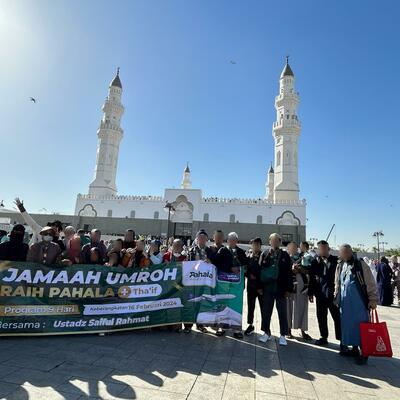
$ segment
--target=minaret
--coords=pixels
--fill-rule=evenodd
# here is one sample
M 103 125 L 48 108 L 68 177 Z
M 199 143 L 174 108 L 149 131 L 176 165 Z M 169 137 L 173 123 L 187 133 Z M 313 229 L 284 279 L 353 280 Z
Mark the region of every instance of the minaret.
M 280 91 L 275 100 L 275 106 L 277 114 L 276 122 L 273 123 L 273 136 L 275 140 L 274 197 L 274 201 L 299 200 L 298 167 L 298 146 L 297 142 L 300 134 L 301 125 L 296 113 L 299 101 L 299 97 L 294 85 L 295 79 L 293 72 L 288 62 L 288 56 L 285 65 L 280 77 Z
M 273 202 L 274 198 L 274 170 L 271 162 L 271 165 L 268 171 L 268 176 L 266 184 L 266 192 L 265 199 L 271 202 Z
M 122 87 L 118 67 L 116 75 L 109 86 L 108 95 L 102 108 L 103 114 L 99 129 L 97 130 L 98 138 L 97 156 L 93 180 L 89 187 L 89 194 L 96 195 L 117 195 L 116 178 L 117 166 L 120 142 L 123 136 L 123 131 L 120 125 L 122 115 L 124 111 L 124 107 L 121 103 Z
M 185 169 L 184 169 L 182 181 L 181 186 L 182 189 L 191 189 L 190 172 L 190 170 L 188 164 L 187 165 Z

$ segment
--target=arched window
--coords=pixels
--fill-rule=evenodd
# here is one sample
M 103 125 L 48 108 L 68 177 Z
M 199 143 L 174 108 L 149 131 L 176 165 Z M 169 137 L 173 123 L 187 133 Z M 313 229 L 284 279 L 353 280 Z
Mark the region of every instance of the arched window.
M 130 213 L 130 218 L 135 218 L 135 210 L 132 210 Z
M 203 217 L 203 221 L 205 222 L 209 222 L 209 213 L 204 213 Z
M 277 166 L 280 166 L 281 162 L 281 153 L 282 152 L 278 151 L 277 156 Z
M 107 212 L 107 217 L 112 217 L 112 209 L 109 209 Z
M 262 219 L 263 221 L 262 215 L 257 215 L 256 223 L 258 224 L 262 224 Z
M 159 213 L 160 212 L 156 211 L 154 213 L 154 219 L 159 219 Z
M 234 223 L 235 221 L 235 214 L 230 214 L 229 221 L 230 223 Z

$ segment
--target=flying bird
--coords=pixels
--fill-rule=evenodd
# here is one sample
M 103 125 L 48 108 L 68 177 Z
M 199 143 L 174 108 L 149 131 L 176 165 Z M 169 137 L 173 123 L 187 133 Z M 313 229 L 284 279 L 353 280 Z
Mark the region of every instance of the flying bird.
M 230 63 L 235 65 L 236 63 L 236 61 L 230 60 Z
M 35 98 L 31 97 L 29 97 L 30 101 L 34 103 L 36 103 L 37 102 Z
M 1 199 L 0 206 L 1 207 L 6 207 L 4 205 L 4 201 L 2 200 Z

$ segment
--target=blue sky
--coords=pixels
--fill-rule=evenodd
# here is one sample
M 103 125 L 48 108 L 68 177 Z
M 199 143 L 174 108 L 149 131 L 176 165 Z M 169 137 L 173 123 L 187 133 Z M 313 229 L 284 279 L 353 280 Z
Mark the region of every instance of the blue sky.
M 33 213 L 45 207 L 48 211 L 73 213 L 76 193 L 87 193 L 94 167 L 97 140 L 96 133 L 101 116 L 101 107 L 117 66 L 121 67 L 125 113 L 122 124 L 125 132 L 120 151 L 117 185 L 120 194 L 162 194 L 163 188 L 179 185 L 186 160 L 191 164 L 193 186 L 203 189 L 204 194 L 225 197 L 263 197 L 267 169 L 273 156 L 272 124 L 275 118 L 274 101 L 285 55 L 289 54 L 301 100 L 298 113 L 302 123 L 299 154 L 301 197 L 308 200 L 308 237 L 325 238 L 332 224 L 337 224 L 331 241 L 373 245 L 372 232 L 382 229 L 390 246 L 400 245 L 398 233 L 400 205 L 399 162 L 400 142 L 398 113 L 400 83 L 399 2 L 364 0 L 325 2 L 316 0 L 258 1 L 5 1 L 0 2 L 0 105 L 1 123 L 0 134 L 2 170 L 0 197 L 8 208 L 18 194 Z M 38 98 L 38 104 L 29 103 L 29 95 Z

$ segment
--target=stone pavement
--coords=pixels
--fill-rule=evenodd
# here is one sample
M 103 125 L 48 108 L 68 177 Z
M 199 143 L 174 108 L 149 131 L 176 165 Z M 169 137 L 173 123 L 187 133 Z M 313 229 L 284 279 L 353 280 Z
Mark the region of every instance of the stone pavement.
M 212 400 L 216 399 L 233 400 L 336 399 L 345 400 L 400 399 L 400 308 L 380 307 L 379 312 L 380 318 L 388 323 L 394 351 L 394 359 L 370 359 L 367 366 L 359 366 L 337 354 L 337 343 L 325 348 L 319 348 L 298 339 L 290 340 L 287 347 L 278 347 L 275 340 L 266 344 L 258 343 L 256 334 L 240 342 L 229 334 L 222 338 L 194 331 L 190 334 L 167 332 L 151 332 L 135 331 L 103 336 L 90 335 L 20 338 L 0 338 L 0 398 L 12 400 L 45 399 L 107 399 L 184 400 Z M 314 337 L 318 336 L 314 305 L 310 307 L 310 334 Z M 277 319 L 274 311 L 273 333 L 278 333 Z M 256 323 L 260 326 L 259 312 Z

